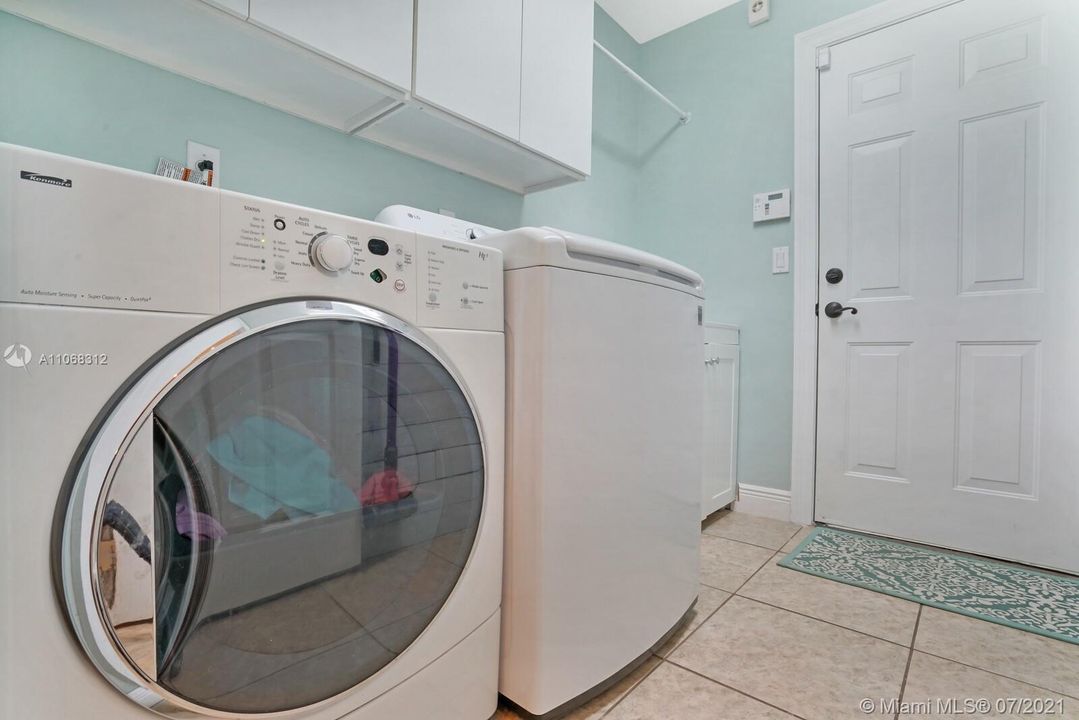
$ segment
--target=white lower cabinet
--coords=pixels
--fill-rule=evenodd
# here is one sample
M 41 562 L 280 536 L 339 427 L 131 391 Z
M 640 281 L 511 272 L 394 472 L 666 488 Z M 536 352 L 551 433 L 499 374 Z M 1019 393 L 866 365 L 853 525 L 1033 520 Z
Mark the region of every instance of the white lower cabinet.
M 704 399 L 704 455 L 702 483 L 702 519 L 736 500 L 737 477 L 737 451 L 739 396 L 739 367 L 740 361 L 739 330 L 736 326 L 713 323 L 705 323 L 704 364 L 705 368 Z

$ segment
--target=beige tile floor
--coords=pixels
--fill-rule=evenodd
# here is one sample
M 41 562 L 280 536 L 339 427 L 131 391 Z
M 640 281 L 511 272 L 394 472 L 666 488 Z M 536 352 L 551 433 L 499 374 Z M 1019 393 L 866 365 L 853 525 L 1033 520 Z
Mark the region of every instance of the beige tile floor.
M 810 532 L 808 527 L 725 511 L 710 518 L 703 527 L 700 596 L 692 617 L 650 660 L 614 688 L 567 716 L 568 720 L 752 720 L 871 718 L 975 718 L 980 717 L 1079 718 L 1079 646 L 1057 641 L 782 568 L 775 564 Z M 516 720 L 517 714 L 500 707 L 496 720 Z M 1034 701 L 1022 708 L 1013 699 Z M 979 712 L 987 700 L 990 712 Z M 868 697 L 869 712 L 861 708 Z

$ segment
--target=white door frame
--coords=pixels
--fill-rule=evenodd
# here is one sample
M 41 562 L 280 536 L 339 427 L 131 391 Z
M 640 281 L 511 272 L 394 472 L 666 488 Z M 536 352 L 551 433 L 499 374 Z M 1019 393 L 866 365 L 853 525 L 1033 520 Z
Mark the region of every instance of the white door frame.
M 791 521 L 807 524 L 814 522 L 814 507 L 816 455 L 818 320 L 814 310 L 818 297 L 819 159 L 818 55 L 831 46 L 964 0 L 885 0 L 878 4 L 799 34 L 795 38 L 794 73 L 794 198 L 798 206 L 794 215 L 794 283 L 793 414 L 791 472 Z

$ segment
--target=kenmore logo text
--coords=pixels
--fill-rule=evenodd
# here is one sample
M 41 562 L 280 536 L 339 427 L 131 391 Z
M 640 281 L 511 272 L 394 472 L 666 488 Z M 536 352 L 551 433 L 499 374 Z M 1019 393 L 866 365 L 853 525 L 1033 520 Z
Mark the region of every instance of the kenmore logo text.
M 52 176 L 47 176 L 25 171 L 20 171 L 20 175 L 21 179 L 68 188 L 72 188 L 72 181 L 69 179 L 64 179 Z

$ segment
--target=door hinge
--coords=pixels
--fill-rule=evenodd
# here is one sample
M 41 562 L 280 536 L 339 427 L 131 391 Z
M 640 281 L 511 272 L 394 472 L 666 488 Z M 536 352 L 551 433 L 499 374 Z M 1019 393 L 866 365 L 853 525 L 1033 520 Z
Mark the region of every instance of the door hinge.
M 814 314 L 819 317 L 819 302 L 815 304 Z
M 818 70 L 827 70 L 830 66 L 830 47 L 820 47 L 817 52 L 816 66 Z

